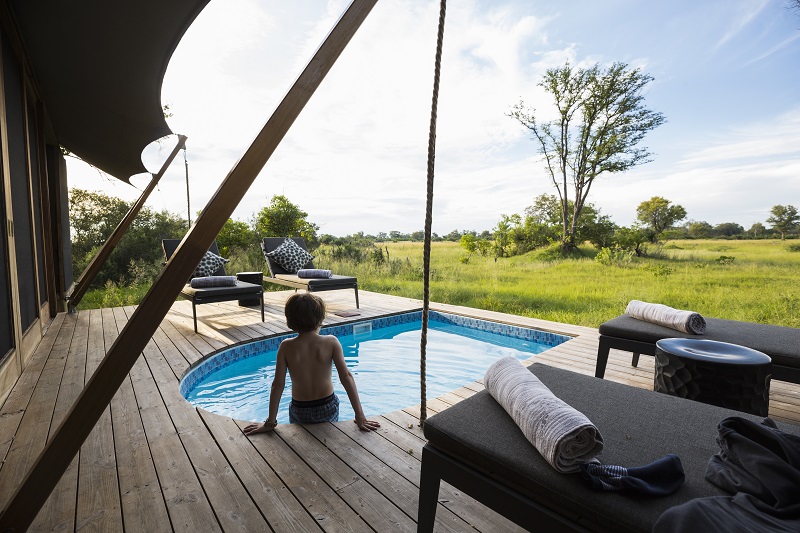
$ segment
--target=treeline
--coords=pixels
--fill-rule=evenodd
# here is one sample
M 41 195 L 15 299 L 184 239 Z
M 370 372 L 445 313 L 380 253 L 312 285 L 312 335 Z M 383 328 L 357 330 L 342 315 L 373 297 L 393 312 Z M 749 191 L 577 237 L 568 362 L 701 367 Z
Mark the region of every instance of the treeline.
M 574 223 L 575 228 L 564 228 L 561 202 L 555 195 L 541 194 L 522 214 L 502 215 L 493 230 L 454 230 L 444 235 L 433 233 L 432 240 L 460 242 L 467 254 L 462 260 L 466 262 L 475 253 L 498 258 L 521 254 L 536 249 L 552 247 L 554 253 L 564 253 L 564 248 L 557 249 L 565 233 L 574 231 L 577 242 L 589 242 L 598 249 L 623 250 L 645 256 L 651 245 L 675 239 L 727 238 L 732 239 L 796 238 L 800 225 L 800 216 L 795 206 L 774 206 L 765 222 L 753 224 L 748 230 L 733 222 L 713 226 L 707 222 L 688 220 L 686 209 L 660 197 L 653 197 L 637 206 L 637 223 L 629 227 L 619 226 L 592 204 L 584 205 Z M 302 236 L 318 257 L 332 261 L 371 262 L 379 265 L 388 262 L 388 250 L 379 243 L 394 241 L 423 241 L 424 234 L 422 230 L 409 233 L 394 231 L 372 234 L 361 232 L 342 237 L 318 233 L 319 226 L 308 220 L 308 213 L 282 195 L 277 195 L 247 222 L 229 219 L 216 238 L 222 256 L 232 258 L 231 271 L 261 270 L 265 267 L 258 240 L 264 236 Z M 162 268 L 163 256 L 161 240 L 165 238 L 182 238 L 188 230 L 187 220 L 179 215 L 165 211 L 158 212 L 144 207 L 97 277 L 95 286 L 114 284 L 130 286 L 148 286 Z M 76 276 L 85 268 L 133 203 L 100 193 L 73 188 L 70 192 L 70 217 L 74 271 Z

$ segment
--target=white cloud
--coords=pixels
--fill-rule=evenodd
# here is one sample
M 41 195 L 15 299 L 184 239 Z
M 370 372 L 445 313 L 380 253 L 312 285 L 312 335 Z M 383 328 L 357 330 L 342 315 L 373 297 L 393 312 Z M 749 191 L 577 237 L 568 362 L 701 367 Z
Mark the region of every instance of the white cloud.
M 421 229 L 424 222 L 426 155 L 438 3 L 412 0 L 383 0 L 378 3 L 242 201 L 234 216 L 246 220 L 275 194 L 286 194 L 329 234 Z M 561 36 L 571 17 L 539 16 L 535 6 L 523 1 L 483 2 L 468 0 L 448 7 L 439 106 L 434 231 L 445 234 L 453 229 L 490 229 L 503 213 L 521 212 L 539 194 L 553 191 L 526 130 L 505 114 L 521 98 L 540 113 L 549 113 L 549 99 L 536 84 L 545 70 L 568 61 L 578 65 L 605 64 L 620 58 L 581 48 Z M 167 72 L 163 95 L 175 115 L 169 121 L 173 130 L 187 135 L 192 211 L 201 209 L 256 135 L 347 4 L 345 0 L 266 3 L 255 0 L 221 1 L 211 2 L 180 43 Z M 689 120 L 652 150 L 676 154 L 621 176 L 598 181 L 589 198 L 619 223 L 630 224 L 639 202 L 658 194 L 684 205 L 693 217 L 716 222 L 739 220 L 739 213 L 756 212 L 798 196 L 797 148 L 800 144 L 800 108 L 782 114 L 766 113 L 759 124 L 744 124 L 722 137 L 695 139 Z M 187 208 L 182 154 L 169 170 L 148 205 L 184 214 Z M 128 200 L 138 196 L 138 191 L 115 180 L 106 183 L 83 164 L 69 161 L 70 183 L 85 188 L 101 187 Z M 664 68 L 664 58 L 625 41 L 626 33 L 605 27 L 608 42 L 619 42 L 629 63 L 646 68 Z M 751 21 L 766 9 L 762 2 L 739 16 L 719 45 L 748 30 Z M 175 144 L 173 139 L 148 148 L 143 159 L 155 171 Z M 650 89 L 663 99 L 673 87 L 674 73 L 666 71 Z M 728 84 L 719 90 L 734 91 L 740 87 Z M 141 188 L 145 179 L 131 180 Z M 752 91 L 746 98 L 761 97 Z

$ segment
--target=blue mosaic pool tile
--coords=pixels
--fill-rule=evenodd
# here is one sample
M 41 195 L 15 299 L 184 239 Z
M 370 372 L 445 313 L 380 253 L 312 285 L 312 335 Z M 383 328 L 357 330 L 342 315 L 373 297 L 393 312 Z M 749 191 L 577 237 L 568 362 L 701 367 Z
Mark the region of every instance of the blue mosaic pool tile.
M 297 335 L 292 333 L 254 341 L 232 347 L 208 356 L 193 365 L 182 378 L 180 385 L 180 392 L 184 396 L 191 392 L 195 385 L 208 375 L 235 362 L 265 352 L 275 351 L 283 340 Z M 434 311 L 429 311 L 429 327 L 436 327 L 435 322 L 463 327 L 473 330 L 493 333 L 508 337 L 527 340 L 550 346 L 556 346 L 571 339 L 569 336 L 528 328 Z M 321 328 L 320 333 L 340 337 L 353 334 L 354 326 L 370 323 L 373 330 L 421 320 L 422 312 L 417 311 L 382 317 L 377 319 Z

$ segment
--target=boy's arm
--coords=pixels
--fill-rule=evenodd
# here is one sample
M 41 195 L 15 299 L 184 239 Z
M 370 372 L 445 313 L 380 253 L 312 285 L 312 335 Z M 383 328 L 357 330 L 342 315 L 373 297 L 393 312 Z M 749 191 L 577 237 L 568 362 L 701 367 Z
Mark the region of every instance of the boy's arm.
M 261 424 L 256 423 L 248 425 L 244 429 L 244 434 L 248 435 L 273 431 L 277 424 L 277 414 L 280 402 L 285 386 L 285 379 L 287 368 L 285 354 L 281 346 L 277 351 L 275 375 L 271 386 L 268 418 Z
M 342 346 L 337 339 L 333 336 L 333 362 L 336 367 L 339 379 L 346 391 L 354 411 L 355 415 L 355 422 L 361 430 L 374 430 L 381 426 L 377 421 L 367 420 L 365 416 L 360 402 L 354 377 L 347 367 L 343 354 Z

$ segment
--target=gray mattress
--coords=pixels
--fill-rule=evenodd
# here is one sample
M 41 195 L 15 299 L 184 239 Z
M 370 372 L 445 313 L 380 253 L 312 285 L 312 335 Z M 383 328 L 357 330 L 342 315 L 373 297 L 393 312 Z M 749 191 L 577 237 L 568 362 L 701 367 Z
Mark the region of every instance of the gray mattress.
M 607 381 L 535 363 L 529 368 L 559 397 L 588 416 L 604 436 L 605 448 L 600 458 L 603 463 L 631 467 L 645 465 L 669 453 L 679 454 L 686 473 L 686 482 L 675 494 L 660 498 L 646 498 L 590 489 L 579 476 L 560 474 L 544 461 L 499 404 L 485 390 L 428 419 L 424 432 L 431 445 L 513 488 L 589 529 L 600 531 L 650 531 L 655 521 L 666 509 L 694 498 L 725 494 L 703 478 L 707 461 L 719 449 L 716 443 L 717 423 L 729 416 L 739 416 L 760 422 L 759 417 Z M 781 429 L 800 435 L 800 426 L 780 424 Z

